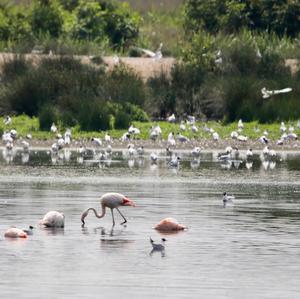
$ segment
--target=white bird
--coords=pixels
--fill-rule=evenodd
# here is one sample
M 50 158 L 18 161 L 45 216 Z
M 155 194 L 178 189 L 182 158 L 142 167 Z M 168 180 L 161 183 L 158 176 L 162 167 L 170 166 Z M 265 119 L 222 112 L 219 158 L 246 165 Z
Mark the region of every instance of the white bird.
M 195 147 L 191 152 L 192 156 L 196 158 L 198 158 L 200 155 L 201 151 L 200 147 Z
M 294 126 L 290 126 L 288 130 L 290 133 L 293 133 L 295 130 Z
M 196 120 L 195 116 L 188 115 L 187 118 L 187 123 L 191 125 L 194 124 L 195 124 Z
M 179 156 L 176 156 L 172 158 L 171 161 L 169 161 L 168 165 L 171 167 L 178 167 L 181 159 Z
M 125 132 L 121 137 L 121 141 L 124 142 L 130 141 L 130 134 L 127 132 Z
M 118 65 L 119 63 L 120 65 L 120 57 L 119 56 L 115 54 L 113 57 L 113 60 L 114 64 Z
M 185 131 L 186 129 L 186 127 L 184 121 L 181 121 L 180 128 L 180 130 Z
M 61 149 L 65 146 L 65 140 L 63 138 L 59 138 L 57 141 L 57 144 L 60 150 Z
M 4 125 L 10 125 L 12 122 L 12 120 L 10 116 L 6 116 L 3 120 Z
M 13 130 L 10 130 L 10 136 L 15 140 L 17 137 L 17 131 L 15 129 L 11 129 Z
M 144 154 L 144 148 L 145 147 L 141 146 L 137 148 L 137 153 L 139 156 L 143 156 Z
M 112 152 L 112 147 L 109 143 L 109 145 L 107 145 L 106 152 L 110 155 Z
M 219 139 L 219 134 L 217 132 L 213 132 L 212 137 L 214 141 L 218 141 Z
M 275 155 L 277 155 L 275 150 L 271 149 L 271 151 L 270 149 L 268 155 L 269 153 L 269 157 L 273 157 L 273 158 L 277 156 Z
M 151 162 L 156 163 L 158 159 L 157 153 L 156 155 L 153 151 L 150 155 Z
M 97 147 L 100 147 L 102 144 L 102 140 L 99 138 L 94 138 L 94 136 L 91 140 L 93 144 Z
M 228 202 L 232 202 L 233 198 L 234 199 L 236 198 L 232 195 L 228 195 L 227 192 L 224 192 L 223 195 L 223 206 L 226 207 L 226 205 Z
M 237 138 L 237 140 L 243 142 L 247 142 L 248 138 L 248 137 L 243 135 L 239 135 Z
M 163 56 L 161 51 L 163 44 L 164 43 L 160 43 L 159 47 L 156 51 L 156 52 L 151 51 L 147 49 L 140 48 L 136 48 L 139 50 L 143 52 L 148 56 L 152 58 L 157 59 L 157 60 L 162 58 Z
M 4 132 L 2 136 L 2 139 L 3 143 L 7 144 L 5 143 L 9 142 L 13 143 L 13 138 L 11 136 L 10 132 Z
M 44 225 L 46 227 L 50 227 L 63 228 L 64 226 L 65 217 L 64 214 L 57 211 L 49 211 L 49 212 L 44 215 L 44 216 L 39 222 L 40 225 Z
M 21 142 L 21 143 L 23 147 L 23 151 L 26 152 L 30 151 L 29 150 L 29 146 L 30 146 L 28 142 L 24 140 Z
M 128 147 L 128 152 L 129 156 L 132 156 L 136 154 L 136 149 L 134 148 L 134 144 L 129 144 Z
M 162 243 L 160 244 L 158 244 L 154 243 L 154 242 L 150 236 L 150 242 L 152 246 L 152 250 L 150 254 L 151 254 L 155 251 L 157 251 L 164 252 L 165 250 L 165 246 L 164 244 L 167 240 L 164 238 L 161 239 Z
M 287 93 L 292 91 L 292 88 L 286 88 L 278 90 L 267 90 L 264 86 L 261 90 L 262 96 L 265 100 L 266 99 L 274 95 L 280 94 L 283 93 Z
M 128 132 L 129 134 L 138 135 L 141 133 L 139 129 L 134 127 L 135 126 L 131 125 L 128 130 Z
M 231 134 L 231 138 L 233 139 L 237 139 L 239 135 L 238 132 L 234 131 L 232 131 Z
M 246 157 L 249 158 L 253 157 L 253 152 L 251 148 L 249 149 L 248 149 L 246 153 Z
M 263 144 L 267 144 L 269 140 L 267 138 L 264 134 L 263 137 L 262 135 L 259 139 L 259 142 Z
M 297 140 L 298 139 L 297 134 L 293 133 L 289 133 L 288 135 L 287 133 L 287 139 L 293 140 Z
M 263 155 L 269 155 L 269 151 L 270 151 L 268 146 L 266 146 L 263 150 L 263 152 L 262 150 Z
M 111 141 L 111 137 L 106 131 L 104 138 L 104 139 L 106 143 L 110 143 Z
M 238 124 L 238 129 L 239 129 L 243 130 L 244 126 L 242 119 L 239 119 Z
M 191 128 L 191 129 L 193 133 L 197 133 L 198 131 L 198 129 L 196 125 L 194 123 Z
M 282 134 L 283 133 L 287 131 L 285 130 L 287 130 L 285 125 L 284 122 L 281 122 L 280 130 Z
M 56 123 L 52 123 L 50 130 L 51 132 L 56 133 L 57 133 L 57 128 L 55 124 Z
M 189 140 L 187 137 L 179 133 L 177 133 L 177 136 L 176 134 L 178 140 L 183 143 L 190 141 Z
M 168 135 L 167 141 L 168 143 L 168 145 L 173 146 L 177 145 L 176 144 L 176 141 L 174 135 L 173 131 L 172 133 L 171 131 Z
M 174 112 L 172 115 L 167 118 L 167 121 L 171 123 L 175 123 L 176 122 L 176 118 Z
M 71 142 L 71 129 L 68 128 L 65 133 L 64 136 L 64 141 L 66 145 L 69 145 Z

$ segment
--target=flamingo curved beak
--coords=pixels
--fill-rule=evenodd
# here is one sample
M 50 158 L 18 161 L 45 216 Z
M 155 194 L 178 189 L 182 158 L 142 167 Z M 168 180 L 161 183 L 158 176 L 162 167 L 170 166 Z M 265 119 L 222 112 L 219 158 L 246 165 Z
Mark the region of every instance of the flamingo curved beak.
M 129 206 L 136 207 L 135 203 L 130 199 L 126 197 L 124 197 L 123 200 L 123 205 L 125 206 Z

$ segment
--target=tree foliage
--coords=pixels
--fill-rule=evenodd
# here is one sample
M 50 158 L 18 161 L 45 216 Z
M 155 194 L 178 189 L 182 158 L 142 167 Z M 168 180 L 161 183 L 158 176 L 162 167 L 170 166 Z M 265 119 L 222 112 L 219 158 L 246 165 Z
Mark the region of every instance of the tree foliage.
M 269 32 L 273 32 L 280 36 L 286 35 L 293 37 L 298 35 L 300 31 L 300 1 L 280 0 L 282 1 L 274 0 L 187 0 L 185 7 L 185 26 L 187 32 L 196 32 L 200 30 L 205 30 L 211 33 L 215 34 L 220 31 L 231 33 L 238 32 L 241 28 L 246 28 L 253 31 Z

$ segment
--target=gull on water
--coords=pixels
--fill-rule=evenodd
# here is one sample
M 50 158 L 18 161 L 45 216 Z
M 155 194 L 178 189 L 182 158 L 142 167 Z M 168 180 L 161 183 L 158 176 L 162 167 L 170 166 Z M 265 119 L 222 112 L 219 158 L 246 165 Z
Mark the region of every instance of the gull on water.
M 223 206 L 226 207 L 227 203 L 230 202 L 232 203 L 235 198 L 233 195 L 228 195 L 227 192 L 224 192 L 223 195 Z

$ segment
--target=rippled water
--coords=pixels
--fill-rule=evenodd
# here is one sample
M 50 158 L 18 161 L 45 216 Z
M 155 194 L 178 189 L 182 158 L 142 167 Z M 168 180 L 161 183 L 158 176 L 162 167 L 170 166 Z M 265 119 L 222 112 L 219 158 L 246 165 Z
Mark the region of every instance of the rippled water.
M 221 164 L 216 158 L 216 153 L 203 153 L 199 162 L 192 159 L 187 152 L 181 153 L 182 161 L 178 169 L 168 167 L 166 158 L 161 153 L 157 165 L 151 165 L 148 152 L 144 158 L 130 158 L 119 152 L 114 153 L 111 160 L 100 163 L 88 155 L 81 161 L 73 151 L 61 157 L 52 157 L 45 151 L 31 151 L 28 160 L 19 152 L 9 159 L 5 156 L 0 158 L 0 298 L 229 298 L 300 298 L 300 269 L 299 265 L 300 249 L 300 174 L 300 156 L 296 153 L 284 154 L 272 161 L 262 161 L 261 157 L 255 156 L 253 161 L 237 160 Z M 134 200 L 138 206 L 120 208 L 128 219 L 127 227 L 116 225 L 112 231 L 110 212 L 102 219 L 96 219 L 91 213 L 86 220 L 87 226 L 81 229 L 80 214 L 88 207 L 99 208 L 99 196 L 108 191 L 122 192 Z M 48 211 L 53 209 L 63 211 L 66 217 L 66 229 L 53 231 L 39 228 L 36 222 Z M 189 227 L 188 231 L 170 235 L 162 235 L 152 229 L 157 222 L 166 216 L 172 216 Z M 3 238 L 4 231 L 12 225 L 19 227 L 35 226 L 34 235 L 25 240 L 11 241 Z M 164 236 L 167 240 L 165 256 L 158 252 L 151 255 L 150 235 L 157 242 Z M 235 195 L 234 205 L 223 208 L 221 195 L 224 190 Z M 117 223 L 122 221 L 116 213 Z

